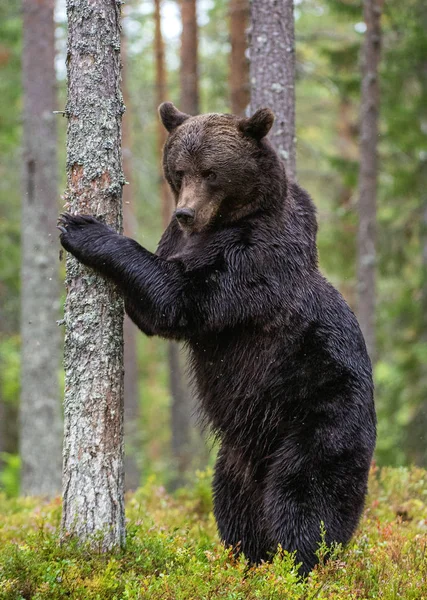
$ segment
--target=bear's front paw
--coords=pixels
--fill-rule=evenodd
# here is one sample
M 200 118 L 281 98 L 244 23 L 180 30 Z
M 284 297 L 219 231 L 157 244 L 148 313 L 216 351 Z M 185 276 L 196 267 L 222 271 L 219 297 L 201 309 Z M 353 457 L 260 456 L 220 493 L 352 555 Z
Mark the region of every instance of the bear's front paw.
M 88 215 L 72 215 L 68 213 L 63 213 L 59 216 L 57 227 L 61 232 L 60 237 L 60 241 L 63 247 L 83 262 L 91 266 L 99 247 L 106 238 L 116 233 L 106 225 L 93 217 Z

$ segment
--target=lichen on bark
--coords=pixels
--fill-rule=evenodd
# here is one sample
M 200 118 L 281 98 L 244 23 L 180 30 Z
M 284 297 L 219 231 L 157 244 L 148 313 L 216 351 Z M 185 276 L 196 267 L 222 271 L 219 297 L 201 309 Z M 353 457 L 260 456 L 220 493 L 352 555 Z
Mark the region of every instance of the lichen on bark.
M 69 256 L 67 262 L 65 320 L 66 332 L 64 358 L 66 383 L 64 416 L 65 424 L 64 449 L 62 537 L 75 536 L 81 541 L 96 540 L 106 550 L 125 543 L 123 447 L 123 301 L 115 286 Z M 68 97 L 66 113 L 68 119 L 67 142 L 67 171 L 68 181 L 65 208 L 71 212 L 94 215 L 121 232 L 122 226 L 121 194 L 124 181 L 121 152 L 121 120 L 124 108 L 120 85 L 120 2 L 113 0 L 67 0 L 68 34 L 67 70 L 68 74 Z

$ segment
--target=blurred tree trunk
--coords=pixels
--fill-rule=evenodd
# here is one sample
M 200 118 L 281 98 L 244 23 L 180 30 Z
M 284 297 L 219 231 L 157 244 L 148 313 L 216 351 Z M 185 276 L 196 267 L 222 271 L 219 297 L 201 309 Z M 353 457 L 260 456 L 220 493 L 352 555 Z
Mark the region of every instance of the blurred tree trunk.
M 172 487 L 176 488 L 183 485 L 191 464 L 192 456 L 191 445 L 192 415 L 194 402 L 183 373 L 186 356 L 181 351 L 180 345 L 173 341 L 168 343 L 169 379 L 172 403 L 171 408 L 171 445 L 176 471 Z M 181 0 L 181 13 L 182 25 L 180 79 L 181 92 L 180 109 L 187 113 L 195 115 L 199 113 L 198 67 L 198 34 L 196 4 L 196 0 Z M 161 30 L 161 0 L 155 0 L 155 39 L 157 104 L 166 100 L 166 74 L 164 56 L 164 45 Z M 169 189 L 160 171 L 163 225 L 168 226 L 173 210 L 173 203 Z M 165 133 L 163 127 L 159 121 L 158 149 L 159 153 L 159 164 L 165 139 Z
M 169 341 L 167 349 L 169 372 L 169 382 L 171 397 L 171 448 L 176 470 L 173 482 L 173 487 L 181 487 L 185 482 L 185 477 L 191 461 L 190 454 L 190 435 L 191 405 L 188 391 L 185 387 L 180 359 L 180 346 L 177 342 Z M 198 111 L 197 63 L 192 52 L 197 51 L 197 28 L 195 8 L 195 1 L 182 0 L 181 4 L 182 26 L 183 24 L 181 54 L 181 102 L 187 103 L 187 109 L 182 109 L 196 115 Z M 164 52 L 164 44 L 161 28 L 161 0 L 155 0 L 155 49 L 156 71 L 156 102 L 158 106 L 167 99 L 166 70 Z M 162 210 L 162 222 L 164 229 L 168 226 L 174 209 L 172 196 L 162 171 L 161 160 L 164 144 L 166 140 L 166 130 L 158 119 L 158 138 L 159 180 Z
M 0 397 L 0 453 L 17 454 L 19 450 L 18 435 L 18 424 L 19 414 L 18 407 L 10 402 L 6 401 Z M 2 461 L 0 457 L 0 469 L 2 465 Z M 60 437 L 59 442 L 60 444 L 61 438 Z
M 358 151 L 356 129 L 353 119 L 353 111 L 352 102 L 348 96 L 342 95 L 339 102 L 338 111 L 337 130 L 338 136 L 337 140 L 338 146 L 338 153 L 341 158 L 349 162 L 353 162 L 357 160 L 358 156 Z M 351 207 L 351 202 L 353 191 L 351 186 L 346 185 L 342 187 L 339 197 L 339 205 L 348 211 Z
M 125 490 L 136 490 L 140 484 L 139 458 L 142 448 L 139 417 L 138 364 L 137 357 L 137 341 L 138 328 L 125 313 L 124 322 L 124 417 L 125 441 Z M 123 187 L 123 220 L 124 234 L 129 237 L 136 238 L 136 222 L 134 204 L 134 197 L 132 185 L 132 157 L 131 120 L 130 100 L 128 86 L 127 48 L 126 39 L 123 34 L 122 39 L 122 84 L 123 98 L 126 109 L 122 126 L 122 146 L 123 168 L 127 184 Z
M 411 463 L 423 468 L 427 468 L 427 447 L 426 442 L 427 420 L 427 381 L 426 364 L 424 358 L 425 354 L 422 354 L 418 367 L 419 386 L 421 399 L 413 412 L 411 419 L 408 424 L 405 441 L 409 459 Z M 420 224 L 421 252 L 421 278 L 420 321 L 419 340 L 427 349 L 427 159 L 421 160 L 420 168 L 424 171 L 421 176 L 421 181 L 425 180 L 422 187 L 421 200 L 421 220 Z M 427 64 L 426 66 L 426 76 L 427 74 Z
M 421 192 L 420 196 L 421 208 L 421 225 L 420 229 L 421 245 L 421 323 L 420 337 L 422 342 L 427 344 L 427 156 L 424 154 L 420 159 L 420 186 Z M 422 109 L 419 113 L 419 129 L 425 132 L 427 120 L 427 56 L 420 66 L 419 73 L 422 102 L 421 103 Z M 424 30 L 427 25 L 427 5 L 419 4 L 423 7 L 420 12 L 420 20 Z M 426 403 L 426 414 L 427 412 L 427 401 Z
M 427 447 L 426 442 L 427 420 L 427 374 L 425 358 L 425 353 L 427 349 L 427 156 L 421 156 L 419 164 L 420 215 L 421 270 L 420 286 L 419 329 L 419 340 L 425 349 L 418 362 L 419 394 L 420 400 L 415 409 L 407 428 L 405 443 L 411 463 L 427 469 Z M 422 100 L 420 104 L 423 108 L 419 112 L 419 128 L 421 132 L 427 121 L 427 60 L 420 64 L 419 75 Z M 427 25 L 427 9 L 424 9 L 421 14 L 424 30 Z
M 341 158 L 349 163 L 354 163 L 358 158 L 358 149 L 357 128 L 354 122 L 354 116 L 353 104 L 348 96 L 344 94 L 340 98 L 338 109 L 337 130 L 338 136 L 337 140 L 338 146 L 338 153 Z M 344 178 L 343 185 L 339 191 L 338 200 L 338 205 L 341 215 L 347 215 L 353 213 L 352 203 L 353 195 L 355 191 L 354 187 L 346 183 Z M 345 278 L 340 285 L 340 290 L 351 307 L 354 311 L 356 307 L 356 286 L 353 278 Z M 341 245 L 339 251 L 343 253 L 343 256 L 347 257 L 350 249 L 347 240 L 355 238 L 356 232 L 356 226 L 344 217 L 341 220 L 340 226 L 342 227 L 345 236 L 343 241 L 345 246 Z M 348 260 L 354 261 L 354 257 L 352 253 Z M 351 254 L 354 250 L 351 246 Z
M 376 221 L 377 163 L 378 119 L 380 101 L 379 96 L 378 67 L 380 59 L 381 39 L 381 31 L 380 22 L 383 0 L 364 0 L 364 19 L 367 27 L 362 52 L 362 80 L 360 126 L 359 204 L 358 253 L 358 317 L 371 360 L 375 361 L 375 297 L 376 261 Z
M 73 256 L 67 256 L 65 321 L 66 327 L 65 352 L 65 420 L 62 537 L 75 536 L 81 541 L 92 540 L 104 550 L 125 544 L 123 442 L 123 301 L 114 284 L 82 265 Z M 66 193 L 66 210 L 93 214 L 119 231 L 122 224 L 121 196 L 123 182 L 121 147 L 121 119 L 124 109 L 120 88 L 120 3 L 98 0 L 79 3 L 67 0 L 68 41 L 67 162 L 68 187 Z M 93 534 L 102 534 L 101 541 L 93 538 Z
M 421 243 L 422 261 L 421 266 L 422 270 L 421 277 L 421 327 L 420 338 L 423 343 L 427 345 L 427 158 L 421 159 L 422 179 L 424 183 L 421 196 Z M 426 81 L 425 86 L 425 96 L 427 99 L 427 63 L 425 67 L 426 72 L 425 77 Z M 427 411 L 427 397 L 426 399 L 426 413 Z M 425 120 L 424 122 L 427 122 L 427 114 Z M 427 377 L 427 372 L 424 376 Z
M 180 110 L 189 114 L 194 115 L 198 114 L 199 110 L 199 92 L 198 69 L 198 32 L 197 19 L 196 0 L 181 0 L 182 37 L 181 38 L 181 55 L 180 78 L 181 93 Z
M 229 79 L 229 83 L 231 102 L 231 112 L 237 115 L 244 116 L 247 107 L 250 101 L 249 72 L 249 62 L 246 55 L 247 47 L 247 30 L 249 18 L 249 0 L 230 0 L 230 41 L 231 45 Z
M 163 102 L 167 100 L 167 89 L 164 44 L 161 27 L 161 0 L 154 0 L 155 35 L 154 44 L 156 71 L 156 108 Z M 163 149 L 167 136 L 166 130 L 159 119 L 157 121 L 158 126 L 157 131 L 157 148 L 159 167 L 159 181 L 161 197 L 162 225 L 165 229 L 170 222 L 174 208 L 172 196 L 167 183 L 163 175 L 162 165 L 161 167 Z
M 54 0 L 23 0 L 23 61 L 24 127 L 22 225 L 21 310 L 21 397 L 20 418 L 21 494 L 53 496 L 61 491 L 61 460 L 62 426 L 59 383 L 60 331 L 56 323 L 59 306 L 58 242 L 55 229 L 57 214 L 57 183 L 56 130 L 55 117 L 52 112 L 56 107 Z
M 294 5 L 293 0 L 274 1 L 268 0 L 256 0 L 251 3 L 250 56 L 251 114 L 261 107 L 269 107 L 275 112 L 275 121 L 270 136 L 270 140 L 276 150 L 285 163 L 288 177 L 294 181 L 296 177 L 295 136 L 295 50 L 294 27 Z

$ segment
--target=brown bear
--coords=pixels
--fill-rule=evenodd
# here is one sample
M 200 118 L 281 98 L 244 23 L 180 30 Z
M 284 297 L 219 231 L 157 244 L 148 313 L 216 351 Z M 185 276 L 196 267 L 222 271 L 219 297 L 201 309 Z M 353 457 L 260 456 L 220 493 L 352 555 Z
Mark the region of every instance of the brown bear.
M 221 538 L 254 563 L 269 559 L 279 546 L 294 553 L 305 574 L 313 568 L 323 525 L 327 543 L 346 543 L 353 534 L 363 508 L 376 433 L 371 366 L 357 320 L 341 296 L 319 272 L 316 245 L 317 228 L 314 205 L 306 192 L 286 177 L 285 167 L 266 138 L 274 120 L 270 109 L 259 109 L 250 119 L 215 113 L 190 117 L 167 102 L 160 107 L 161 118 L 170 135 L 164 147 L 164 172 L 175 198 L 176 210 L 155 255 L 90 216 L 62 214 L 59 225 L 62 245 L 84 263 L 115 281 L 123 292 L 127 312 L 144 333 L 185 341 L 190 350 L 192 371 L 205 418 L 220 441 L 213 485 L 215 514 Z

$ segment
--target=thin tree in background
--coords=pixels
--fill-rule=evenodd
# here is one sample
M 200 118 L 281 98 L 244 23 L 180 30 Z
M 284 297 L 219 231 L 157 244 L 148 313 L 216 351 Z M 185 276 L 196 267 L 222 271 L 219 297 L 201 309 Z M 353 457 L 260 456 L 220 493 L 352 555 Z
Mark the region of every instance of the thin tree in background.
M 142 449 L 139 418 L 140 414 L 139 404 L 137 345 L 138 328 L 125 313 L 124 322 L 124 413 L 125 445 L 125 490 L 136 490 L 140 483 L 140 471 L 138 458 Z M 133 189 L 132 184 L 132 152 L 130 100 L 128 85 L 127 47 L 126 38 L 122 34 L 122 84 L 123 98 L 126 109 L 122 125 L 122 144 L 123 168 L 126 180 L 126 184 L 123 189 L 123 226 L 125 235 L 134 239 L 136 235 L 136 224 Z
M 230 60 L 229 82 L 231 105 L 231 113 L 238 115 L 243 116 L 250 101 L 249 70 L 249 63 L 247 55 L 247 30 L 250 12 L 249 5 L 249 0 L 230 0 L 230 41 L 231 45 Z
M 181 487 L 185 482 L 185 477 L 191 461 L 190 451 L 191 437 L 191 398 L 188 388 L 185 384 L 182 365 L 185 360 L 181 355 L 181 347 L 177 342 L 169 341 L 168 348 L 169 382 L 172 402 L 171 409 L 171 449 L 176 462 L 175 466 L 176 470 L 173 482 L 173 487 Z M 180 79 L 181 85 L 181 101 L 187 108 L 181 109 L 192 114 L 198 114 L 197 33 L 196 8 L 195 1 L 182 0 L 181 5 L 182 30 Z M 166 70 L 164 44 L 161 27 L 161 0 L 155 0 L 155 49 L 156 71 L 156 102 L 158 106 L 167 99 Z M 159 118 L 158 123 L 158 137 L 159 175 L 162 211 L 162 224 L 166 228 L 170 221 L 173 211 L 173 201 L 171 193 L 163 174 L 161 163 L 163 147 L 168 135 Z
M 358 317 L 371 360 L 375 360 L 375 297 L 376 261 L 376 202 L 378 169 L 377 161 L 378 121 L 380 100 L 379 95 L 378 68 L 380 59 L 381 41 L 381 29 L 380 22 L 383 4 L 383 0 L 364 0 L 364 18 L 366 26 L 366 30 L 362 53 L 362 89 L 360 123 L 360 156 L 359 179 L 359 217 L 358 240 Z
M 417 196 L 419 204 L 419 226 L 421 261 L 420 267 L 419 314 L 418 332 L 420 344 L 416 353 L 417 360 L 411 360 L 411 367 L 418 367 L 418 374 L 417 391 L 420 398 L 412 413 L 406 432 L 406 445 L 410 462 L 427 469 L 427 446 L 426 442 L 427 422 L 427 374 L 425 357 L 427 350 L 427 153 L 418 149 L 426 147 L 427 139 L 427 133 L 425 125 L 427 121 L 427 53 L 417 51 L 418 47 L 414 48 L 414 42 L 419 42 L 412 29 L 410 41 L 407 45 L 406 50 L 411 57 L 410 68 L 407 75 L 413 80 L 418 78 L 418 87 L 413 88 L 419 96 L 417 102 L 411 102 L 412 113 L 407 112 L 407 120 L 412 123 L 413 115 L 418 122 L 417 137 L 411 135 L 408 141 L 413 147 L 413 152 L 410 159 L 415 168 L 411 176 L 411 182 L 412 186 L 416 185 Z M 422 0 L 418 0 L 414 4 L 408 7 L 417 26 L 418 31 L 424 35 L 427 27 L 427 5 Z M 417 349 L 416 339 L 412 338 L 409 343 Z M 406 402 L 406 395 L 403 395 L 403 401 Z M 402 148 L 401 152 L 406 152 L 406 148 Z M 420 346 L 424 352 L 419 352 Z M 404 355 L 407 363 L 408 358 Z
M 65 321 L 66 327 L 65 352 L 65 420 L 62 537 L 75 536 L 81 541 L 92 540 L 95 533 L 102 533 L 101 546 L 105 550 L 125 543 L 123 450 L 123 301 L 114 285 L 68 255 L 67 264 Z M 67 176 L 66 208 L 73 213 L 93 214 L 118 230 L 122 220 L 121 201 L 123 178 L 121 152 L 121 120 L 124 109 L 120 88 L 120 3 L 92 0 L 90 5 L 67 0 L 68 32 L 68 100 L 66 110 L 68 119 L 67 142 Z
M 353 165 L 358 159 L 358 149 L 357 126 L 354 115 L 358 113 L 353 108 L 353 102 L 347 94 L 343 93 L 340 96 L 338 108 L 338 114 L 336 122 L 337 130 L 337 149 L 340 159 L 349 165 Z M 348 178 L 343 173 L 342 181 L 342 185 L 338 192 L 337 201 L 337 206 L 340 215 L 343 215 L 341 219 L 342 235 L 342 243 L 339 249 L 345 259 L 354 263 L 354 248 L 353 244 L 349 249 L 348 239 L 355 239 L 356 227 L 352 219 L 345 218 L 346 215 L 353 215 L 352 201 L 356 191 L 354 186 L 348 183 Z M 340 290 L 352 309 L 355 309 L 356 303 L 356 287 L 354 278 L 346 278 L 341 282 Z M 347 255 L 351 252 L 350 256 Z
M 18 441 L 18 412 L 16 406 L 0 397 L 0 469 L 4 466 L 3 463 L 4 462 L 1 456 L 3 453 L 10 454 L 17 454 L 19 450 Z
M 198 32 L 196 0 L 181 0 L 181 15 L 182 25 L 181 48 L 180 81 L 181 91 L 180 110 L 189 114 L 194 115 L 198 114 L 199 110 L 198 52 Z
M 161 0 L 154 0 L 154 8 L 155 30 L 154 47 L 156 71 L 156 107 L 160 106 L 161 103 L 167 100 L 167 90 L 164 43 L 161 27 Z M 173 199 L 166 181 L 163 175 L 163 170 L 161 164 L 163 149 L 167 136 L 167 131 L 158 118 L 157 123 L 157 149 L 159 168 L 159 177 L 161 201 L 162 219 L 162 224 L 163 228 L 167 227 L 171 219 L 173 211 Z
M 275 121 L 269 137 L 271 142 L 279 155 L 285 162 L 287 175 L 291 179 L 295 179 L 296 175 L 295 140 L 295 48 L 294 25 L 294 5 L 293 0 L 283 0 L 279 2 L 272 2 L 268 0 L 256 0 L 251 3 L 250 58 L 251 108 L 251 114 L 261 107 L 269 107 L 275 112 Z
M 61 460 L 62 426 L 59 383 L 60 330 L 56 323 L 59 306 L 58 242 L 55 229 L 57 212 L 57 183 L 56 126 L 54 112 L 56 102 L 54 0 L 23 0 L 23 51 L 24 131 L 22 219 L 21 316 L 21 395 L 20 418 L 21 493 L 25 495 L 42 495 L 51 496 L 59 493 L 61 485 Z
M 421 187 L 422 191 L 420 200 L 421 204 L 421 236 L 421 325 L 420 338 L 423 343 L 427 345 L 427 156 L 425 153 L 420 159 L 420 171 Z M 420 68 L 420 90 L 422 99 L 420 103 L 422 107 L 419 114 L 420 126 L 420 131 L 425 131 L 425 123 L 427 123 L 427 55 Z M 427 27 L 427 8 L 425 4 L 420 4 L 421 8 L 420 13 L 422 27 Z M 425 385 L 427 390 L 427 376 L 424 370 Z M 427 450 L 424 460 L 424 466 L 427 466 Z M 427 399 L 424 410 L 425 415 L 427 416 Z
M 185 361 L 185 356 L 181 356 L 181 349 L 178 343 L 171 341 L 168 345 L 168 357 L 171 395 L 172 402 L 171 409 L 171 445 L 175 461 L 176 471 L 172 487 L 181 487 L 185 482 L 185 477 L 191 462 L 191 438 L 193 403 L 189 388 L 184 378 L 182 365 Z M 183 112 L 194 115 L 199 113 L 198 66 L 198 36 L 196 0 L 181 0 L 181 15 L 182 25 L 180 75 L 180 87 L 181 91 L 180 108 Z M 156 99 L 158 105 L 166 99 L 166 75 L 164 55 L 164 46 L 161 31 L 161 16 L 160 12 L 161 4 L 159 0 L 155 0 L 155 23 L 156 87 L 157 92 Z M 161 184 L 162 210 L 163 225 L 167 226 L 173 209 L 170 192 L 160 172 Z M 165 133 L 163 127 L 159 121 L 159 133 L 158 140 L 160 157 L 165 139 Z
M 423 170 L 423 176 L 425 183 L 421 199 L 421 221 L 420 225 L 421 229 L 421 305 L 421 326 L 420 337 L 422 342 L 427 345 L 427 157 L 425 157 L 421 167 Z M 425 75 L 424 94 L 427 100 L 427 64 L 426 62 L 425 71 Z M 424 464 L 427 468 L 427 458 Z M 426 379 L 426 388 L 427 386 L 427 375 L 425 375 Z M 427 114 L 426 116 L 426 121 L 427 123 Z M 426 415 L 427 413 L 427 406 L 426 408 Z

